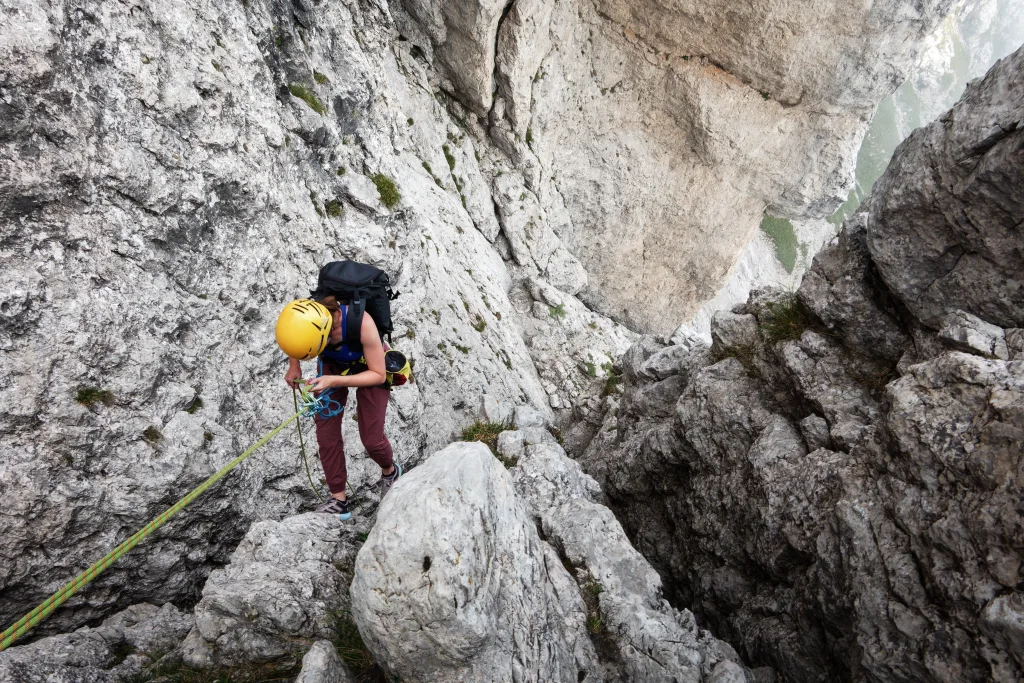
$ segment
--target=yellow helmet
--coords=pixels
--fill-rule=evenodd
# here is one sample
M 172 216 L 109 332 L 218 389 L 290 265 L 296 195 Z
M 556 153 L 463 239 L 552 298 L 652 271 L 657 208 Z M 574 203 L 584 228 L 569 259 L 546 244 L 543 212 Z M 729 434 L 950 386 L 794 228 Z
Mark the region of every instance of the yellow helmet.
M 275 335 L 278 345 L 289 357 L 300 360 L 309 360 L 319 355 L 326 346 L 331 329 L 333 317 L 326 307 L 319 303 L 308 299 L 298 299 L 287 304 L 279 316 L 276 324 Z

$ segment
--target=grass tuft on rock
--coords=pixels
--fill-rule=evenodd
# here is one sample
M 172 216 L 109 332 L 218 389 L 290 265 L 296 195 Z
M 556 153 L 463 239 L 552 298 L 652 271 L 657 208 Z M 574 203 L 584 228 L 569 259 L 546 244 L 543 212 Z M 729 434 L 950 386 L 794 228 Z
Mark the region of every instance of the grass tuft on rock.
M 289 90 L 292 95 L 302 100 L 312 109 L 321 115 L 326 115 L 328 111 L 326 107 L 313 92 L 301 84 L 294 83 L 289 85 Z
M 799 300 L 796 295 L 790 295 L 780 300 L 767 304 L 767 312 L 762 315 L 758 322 L 767 343 L 772 344 L 780 341 L 799 338 L 811 325 L 811 317 Z
M 301 670 L 301 663 L 289 660 L 264 664 L 225 668 L 197 669 L 188 666 L 182 662 L 168 659 L 160 661 L 143 669 L 139 674 L 123 679 L 127 683 L 291 683 Z
M 87 407 L 90 407 L 99 403 L 109 407 L 113 404 L 115 399 L 114 395 L 111 391 L 94 387 L 82 387 L 77 390 L 75 401 Z
M 342 203 L 336 199 L 331 199 L 326 202 L 324 206 L 327 216 L 332 217 L 339 217 L 342 213 Z
M 500 433 L 515 428 L 510 421 L 495 422 L 478 420 L 463 429 L 460 440 L 469 442 L 476 441 L 483 443 L 501 460 L 506 467 L 515 466 L 514 461 L 510 464 L 506 458 L 502 458 L 497 452 L 497 440 Z
M 144 439 L 151 444 L 155 444 L 164 438 L 159 428 L 151 426 L 145 429 L 143 433 Z
M 401 199 L 401 195 L 395 182 L 388 176 L 381 173 L 376 173 L 371 178 L 377 189 L 381 201 L 389 210 L 398 204 Z
M 348 609 L 332 613 L 334 635 L 332 642 L 338 654 L 359 681 L 374 680 L 383 680 L 382 673 L 373 656 L 365 644 Z
M 617 393 L 622 381 L 622 375 L 616 372 L 614 368 L 609 362 L 601 366 L 603 370 L 607 373 L 607 377 L 601 393 L 601 397 L 611 396 Z

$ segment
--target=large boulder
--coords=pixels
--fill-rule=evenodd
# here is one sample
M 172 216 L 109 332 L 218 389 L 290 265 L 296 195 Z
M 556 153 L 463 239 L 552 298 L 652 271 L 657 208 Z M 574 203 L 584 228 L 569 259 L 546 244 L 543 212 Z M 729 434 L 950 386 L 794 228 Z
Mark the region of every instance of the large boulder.
M 182 647 L 185 663 L 200 668 L 254 664 L 279 660 L 297 660 L 317 639 L 334 637 L 348 607 L 347 588 L 360 534 L 369 528 L 370 520 L 357 514 L 352 522 L 343 524 L 333 515 L 307 513 L 282 520 L 257 522 L 251 527 L 225 567 L 212 572 L 203 589 L 203 596 L 195 608 L 195 627 L 189 634 Z
M 377 524 L 358 556 L 351 590 L 353 614 L 364 638 L 388 672 L 404 681 L 526 680 L 531 681 L 752 681 L 733 649 L 698 627 L 690 611 L 673 609 L 663 598 L 661 580 L 648 562 L 634 549 L 610 510 L 600 504 L 601 490 L 545 431 L 533 429 L 524 415 L 524 431 L 503 432 L 502 450 L 517 453 L 510 474 L 482 444 L 452 444 L 398 482 L 381 507 Z
M 368 646 L 392 675 L 411 682 L 509 679 L 578 682 L 596 668 L 595 655 L 583 625 L 583 603 L 569 575 L 552 549 L 538 537 L 537 529 L 516 497 L 510 476 L 483 443 L 455 443 L 432 456 L 427 462 L 400 479 L 381 505 L 376 525 L 358 554 L 351 590 L 353 615 Z
M 1024 255 L 1019 248 L 1019 231 L 1024 218 L 1024 67 L 1024 52 L 1019 50 L 999 62 L 984 78 L 971 84 L 963 98 L 944 116 L 915 132 L 901 144 L 872 194 L 867 241 L 875 264 L 889 290 L 924 324 L 937 329 L 953 307 L 1005 328 L 1024 326 Z

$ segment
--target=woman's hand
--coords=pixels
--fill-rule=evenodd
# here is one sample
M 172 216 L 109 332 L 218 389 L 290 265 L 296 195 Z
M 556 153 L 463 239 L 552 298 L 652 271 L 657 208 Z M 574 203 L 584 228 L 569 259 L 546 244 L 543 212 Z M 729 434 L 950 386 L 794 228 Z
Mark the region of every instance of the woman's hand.
M 341 376 L 335 375 L 323 375 L 306 381 L 309 390 L 318 393 L 330 388 L 342 386 L 341 380 Z
M 302 376 L 301 365 L 296 361 L 290 359 L 289 368 L 284 377 L 285 382 L 289 387 L 296 388 L 298 383 Z

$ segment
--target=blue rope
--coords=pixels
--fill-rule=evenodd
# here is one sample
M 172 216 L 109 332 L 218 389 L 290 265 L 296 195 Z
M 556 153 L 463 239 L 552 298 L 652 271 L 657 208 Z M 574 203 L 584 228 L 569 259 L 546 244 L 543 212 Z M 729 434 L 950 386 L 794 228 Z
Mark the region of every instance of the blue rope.
M 323 419 L 327 419 L 341 414 L 344 410 L 344 406 L 339 402 L 331 398 L 332 389 L 328 389 L 320 393 L 320 397 L 314 397 L 317 404 L 316 414 Z
M 306 417 L 320 416 L 324 420 L 341 414 L 344 410 L 344 405 L 330 397 L 333 389 L 327 389 L 321 392 L 319 396 L 315 396 L 305 385 L 300 385 L 300 390 L 301 398 L 299 401 L 299 408 L 302 415 Z
M 308 417 L 319 416 L 324 420 L 341 414 L 344 410 L 344 405 L 331 397 L 334 388 L 329 388 L 321 392 L 319 396 L 315 396 L 303 384 L 300 389 L 301 396 L 300 407 L 302 415 Z M 317 377 L 322 376 L 322 361 L 318 360 L 317 366 L 318 368 Z

